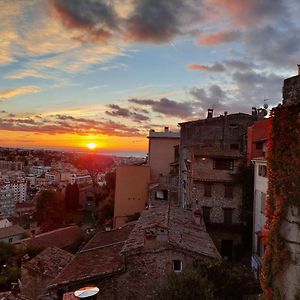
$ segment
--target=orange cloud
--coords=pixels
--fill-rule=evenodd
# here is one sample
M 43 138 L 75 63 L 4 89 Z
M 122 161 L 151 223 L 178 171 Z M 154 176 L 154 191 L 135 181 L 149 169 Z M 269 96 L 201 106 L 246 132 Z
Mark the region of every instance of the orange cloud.
M 219 63 L 218 63 L 211 65 L 211 66 L 199 64 L 190 64 L 188 65 L 188 69 L 193 70 L 207 71 L 212 72 L 221 72 L 225 71 L 225 67 L 221 64 Z
M 0 92 L 0 100 L 6 100 L 13 97 L 29 94 L 37 93 L 41 91 L 41 90 L 39 87 L 35 86 L 23 86 L 25 87 L 20 87 L 8 89 L 1 91 Z
M 207 35 L 199 38 L 197 42 L 200 45 L 214 45 L 223 43 L 227 43 L 235 41 L 239 39 L 240 37 L 240 32 L 238 31 L 224 31 L 222 32 L 218 32 L 210 34 Z

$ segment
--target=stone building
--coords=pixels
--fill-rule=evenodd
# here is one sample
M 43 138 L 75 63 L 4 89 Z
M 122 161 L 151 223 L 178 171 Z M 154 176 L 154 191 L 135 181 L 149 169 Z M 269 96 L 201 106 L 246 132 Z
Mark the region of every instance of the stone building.
M 205 221 L 209 232 L 222 255 L 231 259 L 235 254 L 233 250 L 241 241 L 241 231 L 242 229 L 240 216 L 242 207 L 242 188 L 237 179 L 240 171 L 244 164 L 246 153 L 247 127 L 252 124 L 256 117 L 255 113 L 252 115 L 241 113 L 229 114 L 225 113 L 217 117 L 213 117 L 213 110 L 209 108 L 207 118 L 195 121 L 180 123 L 181 129 L 181 140 L 179 152 L 179 202 L 182 207 L 189 208 L 193 208 L 197 207 L 202 209 Z
M 74 256 L 72 254 L 64 250 L 57 248 L 53 247 L 49 247 L 43 251 L 35 257 L 28 261 L 22 264 L 21 269 L 21 295 L 27 299 L 35 300 L 48 299 L 47 291 L 46 288 L 49 284 L 62 270 L 71 260 Z
M 63 293 L 73 291 L 86 285 L 96 286 L 100 289 L 101 299 L 151 299 L 157 288 L 165 282 L 167 275 L 171 272 L 180 272 L 187 269 L 195 259 L 208 260 L 221 257 L 206 230 L 205 225 L 197 211 L 194 212 L 170 205 L 169 201 L 155 201 L 148 210 L 143 211 L 137 223 L 129 223 L 123 227 L 109 232 L 101 232 L 95 235 L 92 239 L 81 251 L 77 253 L 74 259 L 48 287 L 53 299 L 59 299 Z

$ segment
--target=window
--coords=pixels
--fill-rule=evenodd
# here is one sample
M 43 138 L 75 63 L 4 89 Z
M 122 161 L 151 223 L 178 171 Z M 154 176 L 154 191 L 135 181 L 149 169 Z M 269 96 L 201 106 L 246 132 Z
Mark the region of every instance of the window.
M 204 196 L 207 197 L 211 197 L 212 195 L 212 184 L 210 183 L 204 183 Z
M 229 184 L 226 184 L 225 187 L 225 192 L 224 194 L 225 198 L 233 198 L 233 185 Z
M 210 217 L 211 207 L 209 207 L 203 206 L 202 208 L 203 212 L 203 216 L 205 224 L 206 223 L 210 223 Z
M 239 148 L 239 144 L 230 144 L 230 149 L 233 150 L 238 150 Z
M 176 272 L 181 272 L 182 270 L 182 261 L 180 260 L 173 260 L 173 271 Z
M 156 191 L 155 195 L 155 199 L 162 200 L 167 200 L 168 198 L 168 191 L 166 190 L 158 190 L 160 191 Z
M 267 167 L 264 165 L 259 165 L 258 170 L 258 175 L 262 177 L 267 177 Z
M 232 225 L 232 219 L 233 209 L 231 208 L 223 208 L 224 214 L 224 224 L 227 225 Z
M 256 149 L 258 150 L 262 150 L 263 148 L 263 142 L 256 142 Z
M 13 238 L 9 238 L 8 242 L 9 240 L 9 243 L 12 243 Z
M 219 170 L 233 170 L 233 160 L 229 159 L 216 159 L 214 160 L 214 164 L 213 168 Z
M 261 192 L 261 213 L 264 214 L 265 214 L 265 209 L 266 195 L 265 193 Z

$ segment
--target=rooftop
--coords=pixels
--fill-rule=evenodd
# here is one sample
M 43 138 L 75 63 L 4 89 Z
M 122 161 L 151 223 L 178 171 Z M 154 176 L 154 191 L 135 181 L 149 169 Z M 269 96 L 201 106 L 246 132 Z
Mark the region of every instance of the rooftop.
M 26 245 L 24 246 L 33 245 L 45 248 L 50 247 L 57 247 L 62 249 L 72 245 L 76 240 L 82 236 L 83 236 L 83 233 L 79 226 L 75 225 L 71 226 L 57 229 L 49 232 L 44 233 L 28 238 L 21 240 L 15 243 Z
M 202 226 L 195 224 L 192 211 L 170 205 L 168 202 L 162 201 L 153 201 L 151 204 L 151 208 L 142 212 L 141 216 L 137 222 L 136 225 L 130 234 L 123 248 L 121 253 L 132 252 L 144 252 L 144 235 L 146 229 L 158 227 L 164 228 L 168 230 L 168 245 L 198 254 L 210 257 L 219 257 L 219 254 L 215 246 L 206 230 L 205 225 Z
M 66 251 L 55 247 L 49 247 L 36 256 L 32 259 L 23 265 L 25 268 L 30 269 L 39 274 L 45 275 L 50 277 L 55 278 L 64 267 L 70 262 L 74 255 L 73 255 Z
M 0 229 L 0 239 L 1 239 L 18 235 L 25 233 L 25 229 L 18 225 L 12 225 L 12 226 L 1 228 Z
M 180 132 L 171 132 L 168 127 L 165 127 L 165 130 L 162 132 L 157 132 L 154 130 L 153 129 L 149 130 L 149 133 L 148 138 L 168 138 L 179 139 L 180 137 Z
M 236 113 L 225 115 L 213 116 L 210 118 L 206 118 L 195 120 L 184 122 L 178 123 L 180 126 L 190 124 L 201 123 L 214 122 L 226 117 L 229 120 L 235 120 L 248 118 L 246 119 L 252 119 L 253 117 L 252 115 L 244 113 L 242 113 L 238 112 L 240 113 Z
M 78 252 L 72 260 L 51 284 L 50 287 L 52 287 L 69 283 L 81 281 L 91 278 L 100 277 L 105 275 L 119 272 L 123 270 L 125 266 L 124 261 L 124 257 L 119 253 L 133 226 L 132 224 L 130 225 L 126 225 L 122 228 L 105 232 L 98 232 L 85 246 L 82 250 Z

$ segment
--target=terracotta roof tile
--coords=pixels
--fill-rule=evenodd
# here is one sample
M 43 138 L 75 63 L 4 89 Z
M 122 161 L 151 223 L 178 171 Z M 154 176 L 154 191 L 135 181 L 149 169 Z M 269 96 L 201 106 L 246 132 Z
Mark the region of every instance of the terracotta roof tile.
M 23 265 L 24 268 L 30 269 L 39 274 L 46 275 L 50 277 L 55 278 L 64 267 L 70 262 L 74 255 L 64 250 L 54 247 L 49 247 L 36 256 L 32 259 Z
M 50 288 L 54 286 L 61 285 L 72 282 L 77 282 L 91 278 L 100 277 L 109 274 L 115 273 L 123 270 L 125 266 L 124 263 L 124 257 L 119 254 L 122 247 L 129 234 L 132 229 L 133 225 L 128 225 L 119 229 L 97 233 L 82 250 L 77 253 L 73 259 L 65 268 L 55 280 L 51 283 Z
M 27 238 L 17 242 L 18 244 L 22 244 L 26 246 L 31 245 L 43 247 L 45 248 L 50 247 L 57 247 L 62 249 L 72 245 L 77 239 L 83 236 L 83 232 L 79 226 L 75 225 L 71 226 L 57 229 L 52 231 L 40 234 L 33 237 Z
M 201 226 L 196 224 L 193 218 L 192 211 L 170 205 L 166 202 L 162 201 L 153 201 L 150 209 L 143 211 L 135 227 L 130 234 L 121 252 L 124 254 L 128 252 L 144 252 L 144 240 L 145 230 L 150 228 L 161 227 L 168 229 L 168 245 L 176 246 L 176 248 L 211 257 L 219 257 L 219 254 L 214 244 L 206 230 L 205 225 Z

